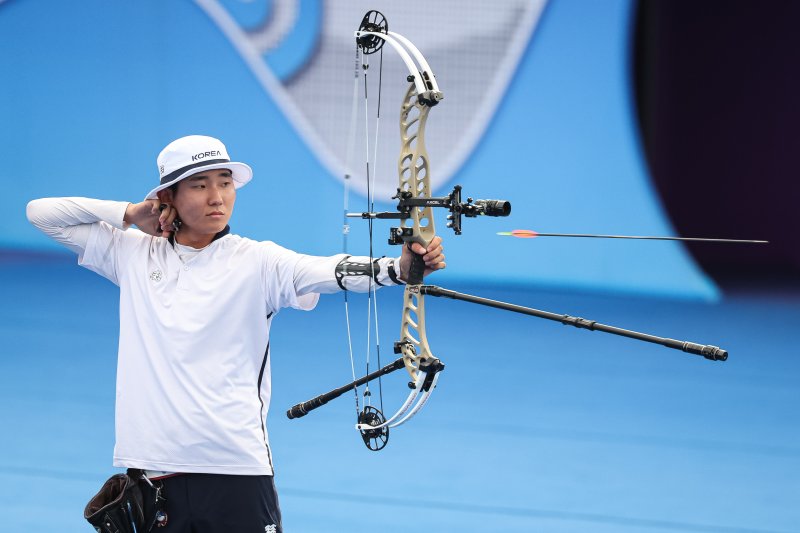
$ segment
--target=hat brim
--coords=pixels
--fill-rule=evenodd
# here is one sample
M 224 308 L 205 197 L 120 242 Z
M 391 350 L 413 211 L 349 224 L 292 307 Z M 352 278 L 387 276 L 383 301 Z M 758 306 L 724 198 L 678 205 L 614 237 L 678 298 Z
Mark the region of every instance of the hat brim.
M 157 193 L 162 190 L 167 188 L 190 176 L 209 170 L 220 169 L 227 169 L 231 171 L 235 189 L 238 189 L 248 183 L 252 178 L 253 173 L 251 167 L 246 164 L 238 162 L 220 162 L 205 166 L 195 167 L 185 172 L 169 182 L 160 185 L 153 189 L 146 195 L 145 200 L 157 199 Z

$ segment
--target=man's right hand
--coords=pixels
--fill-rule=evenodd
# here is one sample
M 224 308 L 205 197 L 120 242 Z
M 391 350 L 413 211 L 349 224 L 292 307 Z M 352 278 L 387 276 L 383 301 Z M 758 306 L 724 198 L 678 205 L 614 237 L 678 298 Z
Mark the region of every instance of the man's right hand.
M 163 204 L 158 200 L 154 199 L 135 204 L 129 204 L 124 215 L 124 222 L 130 224 L 136 225 L 140 230 L 150 235 L 168 238 L 173 230 L 173 223 L 177 215 L 177 211 L 170 205 Z M 160 209 L 160 205 L 167 205 L 164 209 Z

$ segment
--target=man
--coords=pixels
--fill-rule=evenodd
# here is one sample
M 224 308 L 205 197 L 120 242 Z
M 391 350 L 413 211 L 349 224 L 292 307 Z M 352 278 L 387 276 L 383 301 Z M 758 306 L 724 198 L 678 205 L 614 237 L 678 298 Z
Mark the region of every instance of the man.
M 273 480 L 272 458 L 265 423 L 270 397 L 269 332 L 274 316 L 282 307 L 313 310 L 320 294 L 344 289 L 366 291 L 372 281 L 384 286 L 402 283 L 414 253 L 424 256 L 427 273 L 446 267 L 439 236 L 426 246 L 403 247 L 401 259 L 380 258 L 371 265 L 367 257 L 315 257 L 295 253 L 270 241 L 258 242 L 230 233 L 228 224 L 238 190 L 253 177 L 247 164 L 230 161 L 226 148 L 217 138 L 191 135 L 170 143 L 157 158 L 161 182 L 138 204 L 80 198 L 53 198 L 30 201 L 27 211 L 29 220 L 46 234 L 78 254 L 78 262 L 120 286 L 120 331 L 117 378 L 115 466 L 145 470 L 149 478 L 161 480 L 166 498 L 167 532 L 196 532 L 281 531 L 281 517 Z

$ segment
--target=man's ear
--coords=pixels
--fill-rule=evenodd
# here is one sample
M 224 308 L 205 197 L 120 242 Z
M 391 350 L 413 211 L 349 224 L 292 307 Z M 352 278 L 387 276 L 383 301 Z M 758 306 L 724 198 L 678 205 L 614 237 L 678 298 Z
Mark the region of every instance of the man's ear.
M 173 202 L 174 198 L 173 190 L 171 188 L 167 188 L 162 190 L 157 193 L 158 198 L 161 203 L 171 204 Z

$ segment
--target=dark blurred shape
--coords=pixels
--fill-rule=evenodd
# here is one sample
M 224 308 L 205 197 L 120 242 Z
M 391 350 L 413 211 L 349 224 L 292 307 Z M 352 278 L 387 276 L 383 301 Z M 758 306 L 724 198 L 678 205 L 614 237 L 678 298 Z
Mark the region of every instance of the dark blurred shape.
M 650 173 L 679 235 L 704 235 L 722 238 L 769 239 L 769 246 L 716 246 L 689 243 L 688 248 L 707 272 L 720 281 L 800 280 L 800 155 L 800 2 L 793 0 L 639 0 L 633 36 L 633 77 L 640 126 Z

